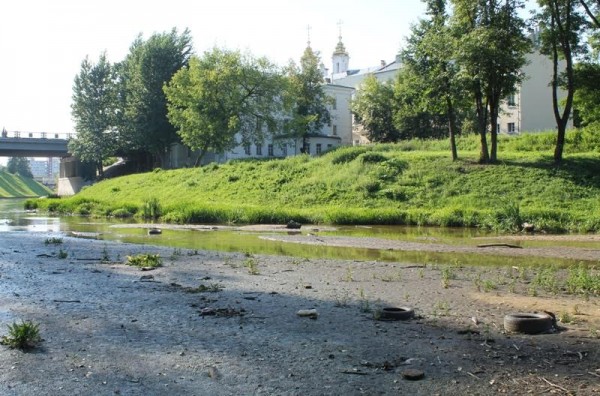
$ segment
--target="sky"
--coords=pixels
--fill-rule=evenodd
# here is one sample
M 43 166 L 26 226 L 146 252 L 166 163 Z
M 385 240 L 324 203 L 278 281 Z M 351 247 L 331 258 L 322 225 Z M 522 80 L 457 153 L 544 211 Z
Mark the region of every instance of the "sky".
M 350 69 L 356 69 L 376 66 L 383 60 L 391 62 L 402 47 L 412 25 L 424 16 L 425 5 L 419 0 L 235 0 L 206 2 L 185 0 L 154 1 L 150 0 L 31 0 L 27 1 L 2 1 L 0 6 L 0 125 L 9 131 L 62 133 L 75 132 L 70 110 L 73 81 L 86 57 L 95 62 L 104 50 L 112 63 L 124 60 L 131 44 L 140 33 L 144 38 L 176 28 L 181 32 L 186 28 L 190 28 L 195 51 L 199 55 L 214 47 L 245 51 L 255 56 L 264 56 L 280 66 L 286 65 L 291 59 L 297 62 L 306 47 L 310 32 L 311 47 L 320 53 L 325 66 L 331 68 L 331 57 L 341 30 L 342 40 L 350 56 Z

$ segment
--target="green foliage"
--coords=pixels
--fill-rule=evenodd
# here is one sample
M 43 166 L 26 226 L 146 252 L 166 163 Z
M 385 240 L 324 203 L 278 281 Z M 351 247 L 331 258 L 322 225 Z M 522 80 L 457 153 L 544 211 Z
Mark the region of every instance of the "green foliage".
M 267 223 L 286 224 L 291 219 L 304 224 L 397 224 L 484 227 L 505 232 L 517 231 L 524 222 L 532 223 L 539 231 L 600 231 L 600 157 L 598 153 L 569 154 L 559 168 L 554 165 L 550 152 L 536 152 L 537 148 L 548 139 L 549 133 L 506 138 L 500 141 L 502 147 L 519 147 L 515 150 L 503 152 L 504 163 L 492 166 L 478 165 L 476 152 L 462 149 L 465 158 L 452 162 L 443 146 L 444 141 L 418 140 L 409 142 L 415 150 L 406 151 L 407 143 L 342 148 L 318 157 L 301 156 L 269 161 L 252 160 L 238 161 L 195 169 L 166 170 L 101 181 L 73 197 L 58 200 L 42 199 L 35 202 L 41 209 L 61 213 L 74 213 L 84 208 L 93 216 L 109 216 L 124 210 L 137 216 L 159 217 L 163 221 L 177 223 Z M 570 132 L 567 136 L 567 150 L 587 152 L 586 140 L 574 140 Z M 477 138 L 463 137 L 457 141 L 459 147 L 477 147 Z M 231 182 L 231 175 L 236 175 L 236 182 Z
M 207 151 L 224 152 L 232 149 L 240 143 L 236 139 L 236 134 L 242 135 L 241 143 L 246 145 L 264 140 L 266 132 L 273 133 L 277 128 L 277 117 L 281 110 L 280 101 L 272 99 L 283 94 L 283 79 L 276 67 L 265 58 L 256 59 L 248 55 L 243 55 L 237 51 L 228 51 L 215 48 L 211 51 L 206 51 L 201 58 L 192 57 L 188 66 L 179 70 L 164 89 L 168 102 L 168 117 L 172 124 L 176 126 L 183 143 L 194 150 L 200 150 L 200 160 Z
M 1 338 L 0 343 L 9 347 L 24 350 L 30 349 L 36 346 L 41 340 L 39 329 L 39 325 L 30 321 L 23 321 L 20 323 L 15 323 L 8 325 L 9 334 Z
M 600 272 L 594 268 L 588 268 L 582 265 L 569 269 L 569 273 L 566 282 L 566 287 L 569 292 L 574 294 L 578 294 L 600 296 Z
M 54 245 L 62 244 L 63 243 L 63 239 L 62 238 L 54 237 L 49 237 L 51 238 L 46 238 L 45 242 L 45 245 L 53 244 Z
M 394 90 L 391 82 L 380 82 L 374 75 L 370 75 L 363 80 L 356 93 L 351 104 L 351 108 L 357 122 L 359 122 L 364 128 L 368 139 L 373 142 L 395 142 L 399 140 L 400 136 L 399 132 L 395 127 L 393 122 L 394 100 Z
M 161 216 L 162 212 L 161 204 L 157 198 L 153 197 L 145 200 L 143 203 L 141 212 L 144 219 L 157 219 Z
M 28 159 L 23 157 L 12 157 L 8 160 L 6 169 L 9 173 L 13 174 L 18 175 L 24 178 L 33 178 L 33 175 L 31 171 L 30 164 Z
M 244 261 L 243 266 L 247 268 L 249 274 L 252 275 L 258 275 L 261 273 L 260 272 L 258 268 L 258 263 L 256 259 L 252 257 L 247 257 Z
M 102 52 L 97 63 L 93 65 L 87 57 L 81 64 L 81 71 L 74 79 L 73 92 L 72 115 L 77 133 L 76 138 L 69 140 L 69 152 L 84 161 L 93 163 L 100 176 L 103 176 L 103 163 L 109 156 L 114 155 L 116 146 L 117 102 L 117 68 L 108 62 L 106 54 Z
M 154 268 L 162 266 L 162 260 L 159 254 L 139 254 L 134 256 L 127 256 L 127 260 L 126 264 L 132 266 L 143 268 Z

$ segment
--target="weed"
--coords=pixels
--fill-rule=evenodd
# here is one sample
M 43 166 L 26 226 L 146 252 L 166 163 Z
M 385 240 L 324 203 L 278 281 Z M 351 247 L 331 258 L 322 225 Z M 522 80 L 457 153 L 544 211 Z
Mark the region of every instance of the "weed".
M 154 268 L 162 266 L 162 261 L 159 254 L 139 254 L 134 256 L 127 256 L 127 260 L 126 264 L 132 266 L 143 268 Z
M 60 249 L 58 254 L 58 258 L 61 259 L 66 259 L 68 256 L 68 252 L 62 249 Z
M 146 199 L 143 203 L 142 208 L 142 217 L 146 219 L 156 219 L 160 217 L 162 213 L 161 205 L 158 199 L 154 197 Z
M 259 275 L 260 273 L 258 268 L 258 264 L 256 259 L 251 257 L 249 257 L 244 260 L 244 267 L 246 267 L 250 275 Z
M 451 267 L 445 266 L 447 267 L 442 268 L 441 275 L 442 273 L 442 284 L 443 288 L 448 288 L 450 285 L 450 280 L 456 278 L 456 276 L 453 271 Z
M 341 295 L 337 295 L 337 293 L 334 297 L 334 306 L 339 307 L 347 307 L 349 304 L 350 300 L 350 296 L 347 290 Z
M 385 275 L 380 278 L 381 281 L 386 282 L 398 282 L 402 281 L 402 273 L 399 271 L 395 272 L 397 273 L 389 274 Z
M 566 287 L 568 292 L 573 294 L 592 295 L 600 295 L 600 273 L 598 273 L 593 269 L 595 268 L 589 269 L 582 265 L 570 269 L 566 282 Z
M 101 261 L 102 263 L 106 263 L 110 262 L 110 257 L 108 251 L 107 246 L 105 245 L 102 252 L 102 257 Z
M 364 289 L 360 288 L 359 293 L 359 298 L 360 308 L 361 312 L 367 313 L 372 311 L 370 303 L 365 294 Z
M 352 267 L 348 267 L 344 276 L 342 279 L 342 281 L 347 282 L 354 282 L 353 273 Z
M 600 338 L 600 331 L 594 327 L 591 327 L 589 330 L 590 336 L 593 338 Z
M 182 256 L 182 250 L 178 248 L 174 248 L 171 254 L 170 259 L 173 261 L 177 259 L 178 257 Z
M 29 321 L 22 321 L 20 324 L 15 322 L 11 325 L 8 325 L 9 332 L 7 336 L 3 336 L 0 341 L 1 344 L 9 346 L 9 347 L 18 349 L 25 350 L 35 347 L 41 340 L 39 332 L 39 325 Z
M 449 315 L 450 307 L 447 301 L 439 301 L 433 308 L 433 316 L 447 316 Z
M 581 310 L 580 311 L 580 306 L 577 304 L 576 303 L 573 307 L 572 311 L 574 315 L 581 315 L 583 314 Z
M 62 244 L 63 243 L 63 239 L 62 238 L 54 237 L 49 237 L 51 238 L 46 238 L 45 242 L 45 245 L 53 244 L 54 245 Z
M 212 283 L 208 285 L 201 284 L 197 287 L 195 288 L 186 288 L 185 291 L 189 293 L 213 293 L 222 291 L 224 288 L 223 286 L 217 283 Z
M 516 280 L 514 277 L 509 284 L 509 292 L 514 294 L 515 292 L 516 294 Z
M 549 292 L 556 293 L 559 291 L 559 282 L 557 276 L 558 269 L 555 267 L 545 267 L 540 270 L 533 279 L 532 284 L 540 287 Z
M 575 323 L 575 318 L 565 311 L 559 313 L 558 318 L 559 321 L 564 324 L 571 324 Z
M 418 275 L 421 280 L 422 279 L 424 278 L 424 270 L 422 267 L 420 270 L 419 268 Z
M 497 285 L 491 280 L 484 280 L 483 283 L 483 288 L 485 292 L 489 292 L 493 290 L 497 289 Z
M 535 285 L 531 285 L 528 290 L 528 292 L 529 296 L 533 297 L 537 297 L 538 296 L 538 292 L 536 287 Z

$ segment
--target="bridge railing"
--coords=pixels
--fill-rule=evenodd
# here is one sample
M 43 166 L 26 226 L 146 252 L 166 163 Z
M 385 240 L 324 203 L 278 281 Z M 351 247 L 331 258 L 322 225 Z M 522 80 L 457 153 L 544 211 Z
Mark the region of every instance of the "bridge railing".
M 32 132 L 14 131 L 10 131 L 2 130 L 0 137 L 5 138 L 10 138 L 25 139 L 29 138 L 46 139 L 69 139 L 75 137 L 75 134 L 71 133 L 66 133 L 44 132 Z

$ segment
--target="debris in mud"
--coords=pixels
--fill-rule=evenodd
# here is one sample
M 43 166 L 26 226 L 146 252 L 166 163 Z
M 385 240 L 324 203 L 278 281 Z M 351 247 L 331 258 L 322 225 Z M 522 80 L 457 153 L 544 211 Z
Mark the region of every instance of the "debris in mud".
M 297 311 L 297 315 L 301 317 L 307 317 L 311 319 L 317 319 L 318 317 L 318 313 L 316 309 L 305 309 Z
M 215 308 L 207 307 L 200 310 L 200 316 L 215 316 L 226 317 L 243 316 L 247 312 L 243 309 L 227 308 Z
M 409 369 L 402 371 L 401 376 L 405 379 L 413 381 L 420 380 L 424 378 L 424 373 L 422 370 L 412 369 Z

